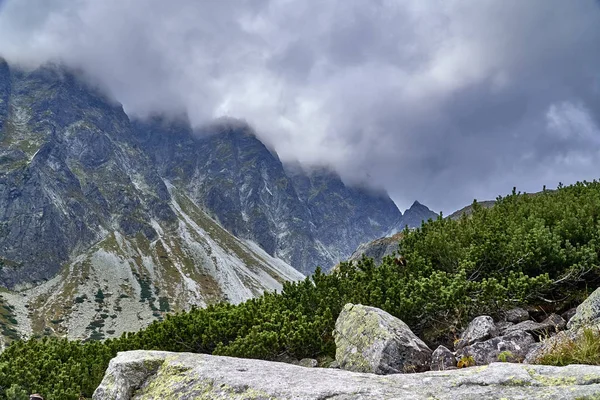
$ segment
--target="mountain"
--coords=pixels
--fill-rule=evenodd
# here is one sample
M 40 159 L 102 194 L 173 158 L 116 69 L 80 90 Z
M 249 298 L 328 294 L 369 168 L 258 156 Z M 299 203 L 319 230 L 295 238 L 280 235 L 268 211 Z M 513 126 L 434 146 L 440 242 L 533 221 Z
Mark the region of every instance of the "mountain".
M 0 171 L 0 285 L 16 291 L 1 294 L 5 309 L 0 325 L 5 332 L 64 334 L 77 338 L 115 336 L 126 330 L 136 330 L 169 312 L 223 300 L 237 303 L 268 290 L 281 289 L 283 281 L 301 279 L 303 275 L 284 262 L 271 256 L 255 243 L 237 238 L 217 223 L 182 190 L 160 176 L 151 159 L 137 143 L 136 132 L 120 105 L 113 103 L 85 84 L 74 74 L 56 66 L 46 66 L 33 71 L 14 69 L 2 63 L 0 69 L 1 102 Z
M 390 236 L 382 237 L 370 242 L 363 243 L 353 252 L 348 261 L 358 261 L 364 256 L 369 258 L 373 258 L 374 262 L 378 265 L 382 262 L 384 257 L 392 254 L 397 251 L 399 247 L 399 243 L 403 236 L 401 231 Z
M 0 291 L 0 339 L 35 335 L 51 335 L 100 339 L 139 329 L 171 312 L 225 300 L 236 304 L 268 290 L 280 290 L 284 281 L 301 279 L 318 265 L 326 268 L 350 254 L 351 248 L 385 233 L 400 213 L 387 195 L 346 187 L 334 173 L 288 173 L 274 151 L 267 148 L 248 125 L 234 120 L 219 121 L 200 130 L 193 130 L 185 118 L 158 118 L 132 122 L 121 106 L 107 98 L 72 71 L 51 64 L 31 71 L 15 68 L 0 60 L 0 286 L 9 289 Z
M 402 237 L 402 232 L 407 225 L 410 228 L 416 228 L 421 226 L 422 222 L 431 219 L 435 219 L 439 216 L 426 206 L 416 201 L 408 208 L 395 224 L 394 222 L 393 228 L 384 236 L 372 241 L 360 244 L 353 252 L 349 258 L 349 261 L 356 261 L 360 259 L 364 256 L 374 259 L 376 264 L 380 264 L 385 256 L 393 254 L 398 249 L 398 245 Z
M 402 217 L 400 224 L 400 230 L 403 230 L 405 226 L 412 228 L 420 227 L 423 221 L 426 222 L 430 219 L 436 219 L 439 215 L 428 208 L 428 207 L 422 204 L 417 201 L 414 201 L 410 208 L 405 211 Z
M 296 166 L 284 165 L 273 151 L 267 148 L 256 136 L 255 132 L 244 122 L 230 119 L 217 121 L 212 125 L 200 131 L 193 131 L 185 119 L 174 120 L 157 117 L 136 123 L 138 143 L 152 159 L 161 176 L 182 190 L 229 231 L 238 237 L 254 241 L 269 254 L 285 261 L 305 274 L 311 274 L 318 265 L 327 269 L 339 261 L 348 257 L 360 243 L 380 236 L 389 230 L 401 214 L 387 194 L 346 186 L 337 174 L 324 168 L 306 171 Z

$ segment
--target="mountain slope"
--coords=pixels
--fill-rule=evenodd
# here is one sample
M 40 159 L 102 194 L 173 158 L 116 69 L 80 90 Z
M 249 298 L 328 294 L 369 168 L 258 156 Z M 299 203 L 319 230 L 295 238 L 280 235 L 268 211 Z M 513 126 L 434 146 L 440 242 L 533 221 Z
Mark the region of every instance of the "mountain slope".
M 220 121 L 199 131 L 192 131 L 186 120 L 154 120 L 132 123 L 120 105 L 111 101 L 72 72 L 51 64 L 29 72 L 0 63 L 0 286 L 10 289 L 0 294 L 0 343 L 18 336 L 51 335 L 99 339 L 138 329 L 171 312 L 223 301 L 238 303 L 268 290 L 280 290 L 284 281 L 301 279 L 320 265 L 326 268 L 348 255 L 357 244 L 383 235 L 401 214 L 387 196 L 345 186 L 338 176 L 330 172 L 289 173 L 276 155 L 259 140 L 249 126 L 234 120 Z
M 0 229 L 0 285 L 17 290 L 33 287 L 18 293 L 3 293 L 2 299 L 12 314 L 0 319 L 3 330 L 15 329 L 24 334 L 66 334 L 77 338 L 110 336 L 142 327 L 166 313 L 225 300 L 237 303 L 268 290 L 279 290 L 283 281 L 301 279 L 302 275 L 285 263 L 268 255 L 257 245 L 236 238 L 214 221 L 189 197 L 160 176 L 152 161 L 137 144 L 131 123 L 119 104 L 113 104 L 70 72 L 55 66 L 46 66 L 33 71 L 22 71 L 0 63 Z
M 393 254 L 398 249 L 398 245 L 402 237 L 402 232 L 406 227 L 411 228 L 417 228 L 421 226 L 422 222 L 426 222 L 430 219 L 435 220 L 439 215 L 432 211 L 426 206 L 416 201 L 404 213 L 400 218 L 398 222 L 394 223 L 393 228 L 383 237 L 378 238 L 372 241 L 361 243 L 353 252 L 349 258 L 350 261 L 358 261 L 364 256 L 374 259 L 376 264 L 380 264 L 385 256 Z
M 236 236 L 255 241 L 269 254 L 279 257 L 306 274 L 312 273 L 318 265 L 327 269 L 348 256 L 361 242 L 379 237 L 390 229 L 401 214 L 386 194 L 372 194 L 368 190 L 347 187 L 336 174 L 323 170 L 307 173 L 299 169 L 287 169 L 274 152 L 266 147 L 247 124 L 234 120 L 222 120 L 198 132 L 193 132 L 185 119 L 173 121 L 158 117 L 151 120 L 136 123 L 137 136 L 141 147 L 153 158 L 161 175 L 185 190 L 189 197 L 201 205 L 227 229 Z

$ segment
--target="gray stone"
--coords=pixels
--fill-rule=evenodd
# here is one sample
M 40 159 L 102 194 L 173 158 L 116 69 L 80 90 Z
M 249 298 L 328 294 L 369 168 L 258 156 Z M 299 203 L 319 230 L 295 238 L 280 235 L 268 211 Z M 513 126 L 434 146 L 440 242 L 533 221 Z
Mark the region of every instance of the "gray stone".
M 569 329 L 587 326 L 596 325 L 600 323 L 600 288 L 598 288 L 583 302 L 577 307 L 575 315 L 570 319 L 567 326 Z
M 518 307 L 519 308 L 514 308 L 506 312 L 505 317 L 506 321 L 514 323 L 517 323 L 525 321 L 529 319 L 529 314 L 525 309 Z
M 431 365 L 430 369 L 434 371 L 446 370 L 456 368 L 456 360 L 455 356 L 449 349 L 444 346 L 440 346 L 432 353 L 431 360 Z
M 498 333 L 500 336 L 505 334 L 506 330 L 515 325 L 514 323 L 505 321 L 498 321 L 500 322 L 496 322 L 495 324 L 498 330 Z
M 563 317 L 557 314 L 551 313 L 543 322 L 542 320 L 542 324 L 547 325 L 553 327 L 556 332 L 557 332 L 566 328 L 567 323 Z
M 566 326 L 566 322 L 558 314 L 552 314 L 540 323 L 530 320 L 521 322 L 504 330 L 506 334 L 514 332 L 522 331 L 530 333 L 536 338 L 542 340 L 546 337 L 551 335 L 561 330 Z
M 563 400 L 589 397 L 600 392 L 600 366 L 573 365 L 565 367 L 556 367 L 503 363 L 495 363 L 488 366 L 442 371 L 382 376 L 331 369 L 305 368 L 293 365 L 273 362 L 196 354 L 143 351 L 133 351 L 118 354 L 110 363 L 103 380 L 93 396 L 94 400 L 191 399 L 220 399 L 245 400 L 249 399 L 342 400 L 360 399 L 365 400 L 394 399 L 417 400 L 436 399 L 440 400 L 463 399 L 548 399 Z
M 484 365 L 499 361 L 506 361 L 513 362 L 522 361 L 526 356 L 530 347 L 535 341 L 530 334 L 523 331 L 517 331 L 500 337 L 496 337 L 483 342 L 478 342 L 458 350 L 456 356 L 458 360 L 464 357 L 472 357 L 476 365 Z
M 315 368 L 319 365 L 318 364 L 317 360 L 309 358 L 302 358 L 298 363 L 299 366 L 310 368 Z
M 455 345 L 455 349 L 458 350 L 466 346 L 492 338 L 498 335 L 498 331 L 491 316 L 479 316 L 472 320 L 466 329 L 461 335 L 458 341 Z
M 422 371 L 429 368 L 430 358 L 432 352 L 426 344 L 414 334 L 404 322 L 382 310 L 361 305 L 346 304 L 336 322 L 334 334 L 336 346 L 336 357 L 341 369 L 358 372 L 369 372 L 379 374 L 386 374 Z

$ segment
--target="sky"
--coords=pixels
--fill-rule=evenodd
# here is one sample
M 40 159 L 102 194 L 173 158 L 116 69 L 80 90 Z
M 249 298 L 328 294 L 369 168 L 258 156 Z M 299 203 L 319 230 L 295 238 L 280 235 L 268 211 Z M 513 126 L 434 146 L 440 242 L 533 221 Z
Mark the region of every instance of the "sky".
M 223 115 L 243 119 L 252 125 L 261 139 L 276 150 L 283 161 L 297 161 L 307 166 L 327 164 L 335 168 L 347 182 L 383 187 L 403 210 L 416 199 L 436 211 L 452 212 L 476 199 L 483 200 L 509 193 L 513 187 L 527 192 L 600 177 L 600 2 L 596 0 L 237 0 L 206 1 L 184 0 L 0 0 L 0 54 L 9 61 L 32 67 L 53 60 L 84 71 L 87 77 L 120 103 L 131 116 L 142 117 L 156 113 L 179 114 L 185 111 L 197 127 Z

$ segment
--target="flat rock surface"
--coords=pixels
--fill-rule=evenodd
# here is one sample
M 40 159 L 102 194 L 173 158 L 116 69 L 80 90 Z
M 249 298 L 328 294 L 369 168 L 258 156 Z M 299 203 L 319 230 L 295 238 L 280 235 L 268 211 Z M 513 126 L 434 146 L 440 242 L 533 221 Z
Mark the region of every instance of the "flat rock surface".
M 389 375 L 385 376 L 319 368 L 306 368 L 282 363 L 196 354 L 147 351 L 122 352 L 112 360 L 102 383 L 93 396 L 93 400 L 206 399 L 333 399 L 337 400 L 360 399 L 529 399 L 577 399 L 600 394 L 600 367 L 594 366 L 573 365 L 565 367 L 556 367 L 503 363 L 494 363 L 486 366 L 447 371 Z

